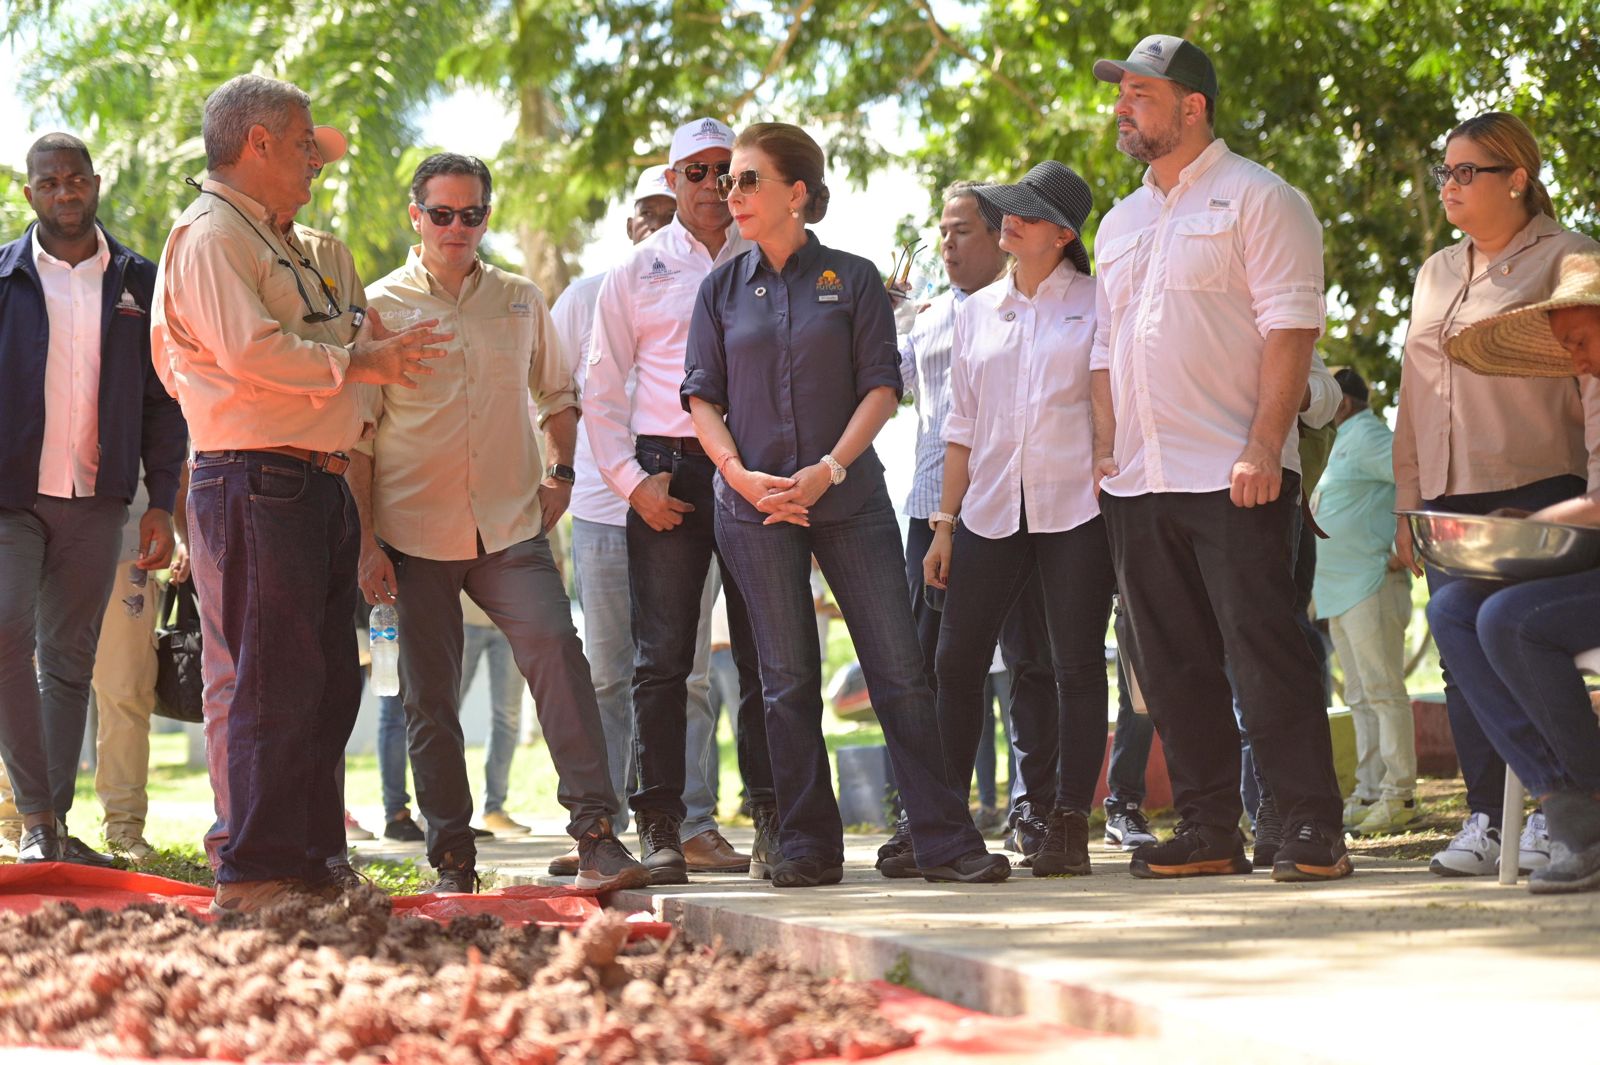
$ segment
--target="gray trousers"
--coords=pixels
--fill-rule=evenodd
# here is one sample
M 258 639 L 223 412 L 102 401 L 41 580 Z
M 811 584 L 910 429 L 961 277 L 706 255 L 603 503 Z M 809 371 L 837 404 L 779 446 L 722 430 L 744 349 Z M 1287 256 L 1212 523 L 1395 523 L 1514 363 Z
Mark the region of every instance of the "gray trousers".
M 122 530 L 129 509 L 124 501 L 107 497 L 59 498 L 40 495 L 29 508 L 0 508 L 0 751 L 13 789 L 16 808 L 24 815 L 53 811 L 63 822 L 72 804 L 79 756 L 83 746 L 96 645 L 115 575 Z
M 469 823 L 473 811 L 459 717 L 464 627 L 459 595 L 464 590 L 506 636 L 518 668 L 528 682 L 543 735 L 558 776 L 557 798 L 570 814 L 568 832 L 576 839 L 618 811 L 610 780 L 605 739 L 587 660 L 571 617 L 571 608 L 547 540 L 540 536 L 470 560 L 436 561 L 389 550 L 397 571 L 401 689 L 406 714 L 409 751 L 419 808 L 427 821 L 427 857 L 435 867 L 458 867 L 472 860 L 476 851 Z

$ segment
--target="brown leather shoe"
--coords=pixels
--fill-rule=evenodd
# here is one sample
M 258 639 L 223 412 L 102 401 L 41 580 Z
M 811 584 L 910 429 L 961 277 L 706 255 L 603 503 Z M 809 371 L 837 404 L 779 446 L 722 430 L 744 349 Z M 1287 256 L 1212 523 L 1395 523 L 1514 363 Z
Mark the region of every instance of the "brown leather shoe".
M 708 873 L 747 873 L 750 867 L 750 856 L 736 851 L 717 829 L 709 829 L 683 842 L 682 847 L 686 864 L 689 872 Z
M 229 913 L 251 913 L 274 906 L 305 893 L 307 889 L 303 881 L 289 878 L 255 881 L 219 883 L 209 909 L 213 915 L 219 916 Z
M 580 866 L 580 856 L 579 847 L 575 844 L 568 852 L 551 860 L 548 866 L 548 874 L 552 876 L 569 877 L 577 877 Z

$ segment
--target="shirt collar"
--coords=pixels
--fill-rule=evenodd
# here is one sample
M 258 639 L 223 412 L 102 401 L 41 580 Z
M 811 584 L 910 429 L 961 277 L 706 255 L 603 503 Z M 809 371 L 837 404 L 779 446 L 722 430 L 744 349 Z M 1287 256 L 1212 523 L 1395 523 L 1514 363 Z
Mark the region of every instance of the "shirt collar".
M 781 272 L 776 272 L 780 276 L 795 274 L 802 275 L 810 271 L 821 256 L 822 247 L 812 230 L 806 229 L 806 242 L 791 257 Z M 748 284 L 754 279 L 758 271 L 764 270 L 770 273 L 775 273 L 766 264 L 759 244 L 753 243 L 745 253 L 746 259 L 742 267 L 743 280 Z
M 244 193 L 220 181 L 208 177 L 201 185 L 202 191 L 222 197 L 242 210 L 251 221 L 257 223 L 270 233 L 279 233 L 276 221 L 266 207 Z
M 732 248 L 737 245 L 739 238 L 737 223 L 730 222 L 726 231 L 722 248 L 717 256 L 711 255 L 709 248 L 683 225 L 676 216 L 662 231 L 682 249 L 700 251 L 716 262 Z
M 1179 179 L 1172 191 L 1189 186 L 1203 176 L 1225 156 L 1231 154 L 1224 140 L 1218 136 L 1193 161 L 1180 172 Z M 1157 194 L 1162 195 L 1153 175 L 1153 168 L 1147 167 L 1142 180 L 1143 184 Z
M 39 239 L 39 228 L 36 224 L 33 229 L 32 238 L 32 251 L 36 268 L 45 264 L 57 265 L 70 269 L 74 268 L 45 250 Z M 98 262 L 99 267 L 103 272 L 110 263 L 110 251 L 103 231 L 97 222 L 95 228 L 97 243 L 97 250 L 94 257 Z
M 409 249 L 404 270 L 407 278 L 417 290 L 448 301 L 450 297 L 444 287 L 425 266 L 422 259 L 423 245 L 417 244 Z M 459 298 L 463 301 L 483 276 L 483 261 L 477 258 L 473 269 L 464 280 Z
M 1008 272 L 1004 299 L 1032 304 L 1045 297 L 1061 298 L 1067 292 L 1078 274 L 1076 267 L 1068 259 L 1064 258 L 1041 283 L 1032 300 L 1024 296 L 1016 286 L 1015 270 Z
M 1540 213 L 1531 218 L 1528 222 L 1493 260 L 1484 259 L 1480 262 L 1475 256 L 1473 263 L 1480 272 L 1492 263 L 1504 260 L 1535 244 L 1543 238 L 1566 232 L 1561 224 L 1547 215 Z M 1459 275 L 1464 274 L 1468 260 L 1468 251 L 1472 246 L 1471 237 L 1465 237 L 1447 250 L 1454 272 Z

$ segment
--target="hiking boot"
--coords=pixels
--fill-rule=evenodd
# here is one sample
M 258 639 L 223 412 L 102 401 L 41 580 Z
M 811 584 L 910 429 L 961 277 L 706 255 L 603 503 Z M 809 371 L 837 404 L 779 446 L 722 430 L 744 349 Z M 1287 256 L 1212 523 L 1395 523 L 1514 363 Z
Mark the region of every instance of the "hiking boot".
M 908 818 L 902 816 L 896 823 L 895 830 L 889 840 L 878 849 L 875 866 L 882 876 L 893 879 L 918 878 L 922 875 L 916 866 Z
M 1518 855 L 1518 871 L 1520 875 L 1527 875 L 1550 864 L 1552 853 L 1552 845 L 1548 830 L 1546 816 L 1542 811 L 1536 811 L 1528 816 L 1519 838 Z
M 1367 815 L 1378 800 L 1364 798 L 1356 794 L 1352 794 L 1345 800 L 1343 810 L 1343 827 L 1348 830 L 1353 830 Z
M 501 811 L 485 812 L 482 821 L 484 829 L 500 835 L 527 835 L 531 833 L 531 828 L 516 821 Z
M 333 888 L 331 897 L 335 898 L 343 894 L 355 891 L 365 887 L 375 886 L 371 879 L 357 872 L 348 861 L 338 860 L 327 862 L 328 875 L 326 880 L 316 887 L 329 887 Z
M 775 803 L 752 803 L 750 807 L 750 815 L 755 825 L 755 836 L 750 857 L 749 874 L 754 879 L 771 880 L 775 866 L 783 859 L 778 845 L 779 817 Z
M 475 894 L 479 886 L 479 880 L 475 873 L 475 866 L 470 863 L 463 866 L 446 866 L 438 869 L 436 882 L 422 890 L 419 894 Z
M 1131 854 L 1130 872 L 1133 876 L 1146 879 L 1160 879 L 1212 875 L 1249 874 L 1252 868 L 1250 860 L 1245 856 L 1242 837 L 1236 827 L 1202 825 L 1190 822 L 1180 822 L 1171 838 L 1166 841 L 1142 845 Z
M 1262 794 L 1257 812 L 1253 851 L 1253 868 L 1273 869 L 1279 851 L 1284 841 L 1283 823 L 1273 797 Z
M 1353 875 L 1353 867 L 1341 833 L 1325 830 L 1308 821 L 1299 825 L 1278 850 L 1278 856 L 1272 868 L 1272 880 L 1279 882 L 1303 882 L 1333 880 Z
M 615 890 L 646 887 L 651 883 L 651 872 L 635 859 L 612 831 L 609 819 L 602 818 L 591 832 L 578 839 L 579 867 L 574 887 L 605 892 Z
M 1030 870 L 1035 877 L 1070 875 L 1090 875 L 1092 869 L 1088 853 L 1088 819 L 1085 813 L 1057 808 L 1048 818 L 1046 838 L 1035 856 Z
M 574 877 L 578 875 L 581 860 L 579 846 L 575 843 L 569 851 L 551 860 L 547 868 L 549 875 L 563 877 Z
M 221 883 L 217 885 L 209 910 L 212 915 L 221 916 L 231 913 L 255 913 L 303 895 L 308 887 L 302 880 L 288 878 L 275 879 Z
M 1600 842 L 1575 851 L 1563 841 L 1551 841 L 1549 859 L 1546 865 L 1533 871 L 1529 878 L 1529 891 L 1536 894 L 1576 893 L 1600 887 Z
M 1386 835 L 1400 832 L 1419 818 L 1420 812 L 1415 800 L 1383 799 L 1367 807 L 1367 813 L 1360 823 L 1349 830 L 1358 837 Z
M 1496 874 L 1501 849 L 1499 829 L 1491 826 L 1487 814 L 1473 812 L 1464 822 L 1462 828 L 1444 849 L 1431 857 L 1430 870 L 1435 874 L 1448 877 L 1483 876 Z
M 425 832 L 416 822 L 409 811 L 404 811 L 388 821 L 383 830 L 383 837 L 390 840 L 402 842 L 425 842 L 426 838 Z
M 1139 802 L 1135 801 L 1115 801 L 1108 798 L 1104 805 L 1106 817 L 1104 840 L 1106 844 L 1119 847 L 1125 851 L 1131 851 L 1144 844 L 1157 842 Z
M 750 856 L 736 851 L 731 843 L 714 827 L 681 842 L 687 871 L 705 873 L 746 873 L 750 867 Z
M 803 856 L 795 859 L 785 859 L 777 864 L 772 873 L 772 883 L 774 887 L 781 888 L 812 887 L 841 883 L 843 867 L 841 863 L 813 856 Z
M 990 853 L 978 848 L 940 866 L 922 869 L 921 874 L 926 881 L 933 882 L 998 883 L 1007 879 L 1011 871 L 1010 862 L 1002 855 Z
M 670 814 L 652 811 L 637 811 L 636 817 L 643 864 L 650 873 L 652 885 L 688 884 L 686 863 L 679 835 L 681 819 Z

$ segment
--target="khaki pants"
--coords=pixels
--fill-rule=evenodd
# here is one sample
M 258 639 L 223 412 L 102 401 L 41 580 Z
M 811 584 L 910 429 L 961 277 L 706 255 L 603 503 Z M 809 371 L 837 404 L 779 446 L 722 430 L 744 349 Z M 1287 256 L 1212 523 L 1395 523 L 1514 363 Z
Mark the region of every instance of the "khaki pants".
M 147 815 L 150 717 L 154 709 L 157 666 L 153 640 L 161 598 L 161 586 L 152 577 L 141 585 L 138 578 L 146 576 L 129 561 L 121 561 L 101 629 L 92 682 L 98 714 L 96 792 L 103 808 L 106 838 L 142 834 Z
M 1404 635 L 1411 613 L 1410 582 L 1406 572 L 1389 572 L 1379 590 L 1329 622 L 1330 634 L 1345 673 L 1344 695 L 1354 722 L 1358 762 L 1356 794 L 1364 800 L 1389 799 L 1405 801 L 1413 797 L 1416 775 L 1413 716 L 1405 685 L 1404 669 L 1405 649 Z

